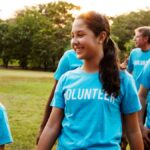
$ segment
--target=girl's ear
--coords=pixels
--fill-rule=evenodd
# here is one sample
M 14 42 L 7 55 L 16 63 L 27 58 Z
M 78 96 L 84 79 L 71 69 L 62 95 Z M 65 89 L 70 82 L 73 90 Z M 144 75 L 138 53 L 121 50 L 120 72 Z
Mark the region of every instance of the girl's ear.
M 99 34 L 98 39 L 98 43 L 101 44 L 104 42 L 107 36 L 106 32 L 104 31 L 103 31 Z

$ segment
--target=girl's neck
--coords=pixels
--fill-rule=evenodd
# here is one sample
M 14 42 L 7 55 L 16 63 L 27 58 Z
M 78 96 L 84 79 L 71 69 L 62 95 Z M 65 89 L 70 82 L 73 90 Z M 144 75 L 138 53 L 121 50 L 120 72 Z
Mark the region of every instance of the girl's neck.
M 90 73 L 99 71 L 99 62 L 94 62 L 91 60 L 92 61 L 86 60 L 84 60 L 84 63 L 82 67 L 83 70 Z

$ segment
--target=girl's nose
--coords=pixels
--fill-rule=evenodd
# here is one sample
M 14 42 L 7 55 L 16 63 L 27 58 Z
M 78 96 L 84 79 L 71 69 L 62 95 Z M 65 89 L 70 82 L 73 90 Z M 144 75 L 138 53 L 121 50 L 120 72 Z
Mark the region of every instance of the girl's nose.
M 73 42 L 74 44 L 78 44 L 79 42 L 77 38 L 73 38 Z
M 79 40 L 76 38 L 72 38 L 71 40 L 71 44 L 72 46 L 77 45 L 79 44 Z

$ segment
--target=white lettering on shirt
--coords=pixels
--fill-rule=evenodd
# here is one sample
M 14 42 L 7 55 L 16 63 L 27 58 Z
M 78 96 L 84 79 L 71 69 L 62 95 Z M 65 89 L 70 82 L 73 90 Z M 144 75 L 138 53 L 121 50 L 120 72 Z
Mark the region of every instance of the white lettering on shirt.
M 103 91 L 105 90 L 95 88 L 93 89 L 88 89 L 80 88 L 78 89 L 67 89 L 67 90 L 64 95 L 65 96 L 65 100 L 101 100 L 108 101 L 112 103 L 114 103 L 115 99 L 116 98 L 112 95 L 108 95 L 108 93 L 106 92 Z

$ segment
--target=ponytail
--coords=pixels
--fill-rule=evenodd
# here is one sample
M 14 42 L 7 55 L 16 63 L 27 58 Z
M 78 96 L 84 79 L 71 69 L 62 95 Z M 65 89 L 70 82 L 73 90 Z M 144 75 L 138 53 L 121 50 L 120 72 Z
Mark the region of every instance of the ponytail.
M 109 39 L 106 39 L 103 46 L 104 46 L 104 56 L 99 65 L 100 69 L 99 68 L 100 72 L 99 74 L 100 80 L 102 81 L 104 92 L 105 90 L 108 94 L 109 95 L 114 95 L 112 96 L 117 97 L 119 95 L 120 91 L 120 83 L 119 70 L 117 54 L 117 47 L 113 41 L 112 42 L 111 38 L 107 38 Z

